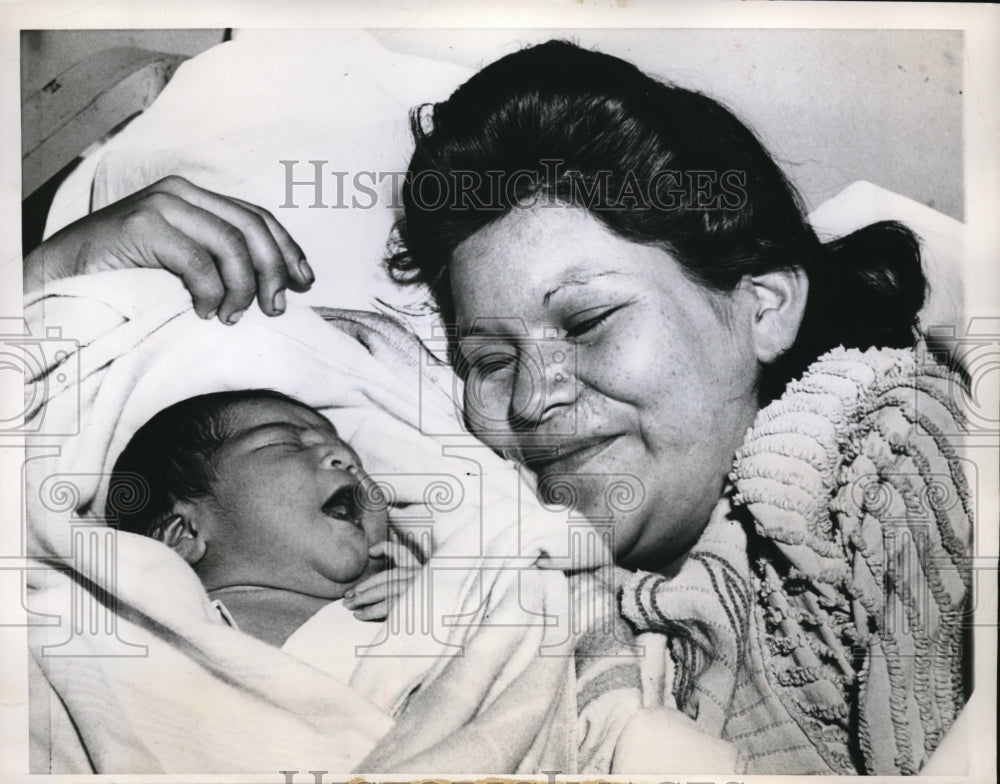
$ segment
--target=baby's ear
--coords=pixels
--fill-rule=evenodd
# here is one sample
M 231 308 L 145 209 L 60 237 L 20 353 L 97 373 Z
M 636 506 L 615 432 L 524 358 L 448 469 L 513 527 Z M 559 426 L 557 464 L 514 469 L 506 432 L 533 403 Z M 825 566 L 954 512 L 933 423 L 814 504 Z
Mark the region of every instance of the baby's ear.
M 196 515 L 183 504 L 176 504 L 172 514 L 152 532 L 152 536 L 166 544 L 192 566 L 200 561 L 204 555 L 207 548 L 207 544 L 200 525 L 196 521 Z

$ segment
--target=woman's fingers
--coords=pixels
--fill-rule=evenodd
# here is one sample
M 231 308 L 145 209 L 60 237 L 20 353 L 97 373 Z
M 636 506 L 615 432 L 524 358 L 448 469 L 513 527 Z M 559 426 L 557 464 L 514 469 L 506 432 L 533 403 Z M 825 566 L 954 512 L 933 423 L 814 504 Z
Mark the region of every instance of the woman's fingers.
M 192 298 L 195 311 L 202 318 L 213 318 L 217 313 L 225 295 L 225 289 L 214 260 L 206 249 L 169 223 L 157 212 L 150 210 L 131 216 L 131 226 L 141 234 L 145 248 L 142 254 L 149 265 L 157 265 L 181 277 Z
M 278 315 L 285 310 L 285 290 L 292 281 L 297 289 L 301 289 L 299 265 L 301 251 L 282 228 L 279 233 L 281 240 L 272 233 L 272 227 L 279 226 L 273 218 L 265 219 L 262 208 L 251 208 L 244 202 L 219 195 L 196 186 L 180 177 L 169 177 L 151 186 L 151 196 L 166 194 L 221 221 L 213 226 L 213 249 L 221 247 L 223 255 L 219 257 L 220 263 L 226 264 L 237 288 L 232 292 L 234 301 L 245 307 L 249 305 L 243 287 L 247 279 L 252 280 L 258 302 L 262 311 L 269 315 Z M 195 223 L 189 227 L 195 231 L 204 228 L 204 223 Z
M 206 190 L 173 175 L 75 222 L 50 238 L 25 259 L 25 280 L 29 290 L 42 287 L 46 281 L 96 271 L 160 265 L 181 276 L 195 301 L 196 309 L 203 316 L 216 311 L 224 323 L 235 323 L 256 297 L 263 313 L 274 316 L 283 312 L 286 304 L 285 290 L 306 291 L 315 278 L 298 245 L 274 217 L 263 208 Z
M 289 287 L 298 292 L 307 290 L 316 279 L 313 271 L 305 258 L 305 254 L 284 227 L 275 219 L 271 213 L 261 207 L 233 197 L 232 201 L 255 213 L 264 221 L 281 252 L 287 267 L 289 279 Z
M 215 270 L 224 288 L 224 296 L 219 304 L 218 313 L 220 320 L 228 324 L 236 323 L 255 298 L 258 286 L 253 259 L 243 234 L 230 223 L 207 211 L 171 194 L 157 192 L 146 197 L 144 207 L 157 213 L 179 232 L 185 235 L 206 250 L 214 261 Z M 200 266 L 190 274 L 197 275 L 202 271 Z M 184 277 L 188 279 L 179 270 L 173 270 Z

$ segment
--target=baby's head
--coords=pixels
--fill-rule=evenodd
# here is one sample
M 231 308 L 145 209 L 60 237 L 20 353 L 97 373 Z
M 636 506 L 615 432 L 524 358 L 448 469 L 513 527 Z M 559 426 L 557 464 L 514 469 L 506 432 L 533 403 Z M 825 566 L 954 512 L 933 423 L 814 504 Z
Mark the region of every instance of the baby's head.
M 191 564 L 208 590 L 234 585 L 270 586 L 331 599 L 339 598 L 349 587 L 378 569 L 378 563 L 369 558 L 369 547 L 386 538 L 387 515 L 384 505 L 378 503 L 356 453 L 338 435 L 334 427 L 321 414 L 297 400 L 267 389 L 206 394 L 179 402 L 158 413 L 135 434 L 115 464 L 109 488 L 109 510 L 118 514 L 120 529 L 160 539 Z M 148 487 L 148 502 L 139 510 L 114 510 L 112 502 L 127 485 L 135 486 L 138 475 Z

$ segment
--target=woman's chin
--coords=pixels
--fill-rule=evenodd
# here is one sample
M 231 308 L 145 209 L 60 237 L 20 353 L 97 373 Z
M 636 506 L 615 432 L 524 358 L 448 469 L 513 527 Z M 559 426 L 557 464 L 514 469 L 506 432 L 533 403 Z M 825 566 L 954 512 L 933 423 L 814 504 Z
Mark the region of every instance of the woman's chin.
M 693 528 L 685 528 L 682 535 L 672 535 L 668 532 L 664 532 L 658 537 L 650 536 L 650 521 L 623 521 L 621 533 L 616 525 L 615 562 L 619 565 L 631 570 L 640 570 L 657 573 L 669 577 L 674 576 L 700 536 L 705 526 Z

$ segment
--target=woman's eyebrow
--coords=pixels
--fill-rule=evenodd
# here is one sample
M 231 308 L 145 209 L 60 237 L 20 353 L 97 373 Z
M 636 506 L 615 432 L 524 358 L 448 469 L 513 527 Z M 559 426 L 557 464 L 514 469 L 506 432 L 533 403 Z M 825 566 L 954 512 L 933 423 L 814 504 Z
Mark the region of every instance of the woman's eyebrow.
M 461 330 L 460 338 L 489 337 L 512 337 L 527 336 L 529 333 L 524 320 L 518 317 L 491 317 L 489 318 L 477 318 L 471 326 Z M 577 267 L 569 270 L 556 286 L 545 293 L 542 299 L 543 307 L 547 307 L 552 296 L 564 288 L 574 286 L 583 286 L 598 278 L 623 275 L 627 274 L 618 270 L 593 270 Z
M 598 278 L 624 274 L 616 270 L 590 271 L 583 269 L 572 269 L 567 274 L 556 286 L 545 293 L 542 299 L 543 308 L 548 306 L 552 296 L 562 289 L 569 286 L 583 286 Z
M 488 318 L 477 318 L 469 328 L 462 330 L 461 337 L 487 337 L 528 335 L 523 319 L 516 317 L 490 317 Z

